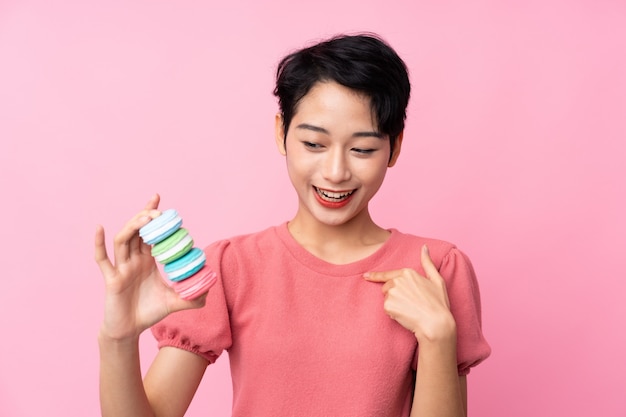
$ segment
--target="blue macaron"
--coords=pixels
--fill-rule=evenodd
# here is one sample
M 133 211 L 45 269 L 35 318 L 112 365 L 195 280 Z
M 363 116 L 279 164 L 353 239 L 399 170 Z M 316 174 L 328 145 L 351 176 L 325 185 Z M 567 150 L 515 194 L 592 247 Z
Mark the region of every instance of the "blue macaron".
M 172 209 L 169 209 L 162 212 L 162 214 L 151 221 L 140 229 L 139 233 L 145 243 L 150 245 L 155 244 L 165 239 L 177 231 L 182 226 L 182 219 L 176 210 Z
M 197 248 L 193 248 L 182 257 L 164 266 L 164 271 L 170 280 L 176 282 L 184 280 L 190 277 L 200 270 L 206 264 L 206 256 L 203 250 Z

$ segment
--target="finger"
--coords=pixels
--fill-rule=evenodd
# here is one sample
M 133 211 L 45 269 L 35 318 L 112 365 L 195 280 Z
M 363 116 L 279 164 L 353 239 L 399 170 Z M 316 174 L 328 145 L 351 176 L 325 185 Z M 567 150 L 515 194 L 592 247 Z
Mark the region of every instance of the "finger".
M 175 311 L 200 308 L 206 304 L 206 299 L 208 295 L 209 291 L 206 292 L 206 293 L 192 300 L 188 300 L 182 299 L 177 293 L 176 296 L 177 298 L 173 301 L 172 306 L 172 312 Z
M 403 275 L 405 269 L 399 269 L 397 270 L 384 271 L 372 272 L 368 272 L 362 275 L 366 280 L 374 282 L 386 282 L 393 279 Z
M 96 229 L 95 240 L 95 260 L 99 267 L 102 273 L 106 275 L 114 273 L 114 268 L 108 257 L 105 243 L 105 239 L 104 228 L 99 224 Z
M 393 279 L 384 283 L 381 289 L 381 290 L 385 296 L 385 297 L 387 296 L 389 291 L 395 286 L 394 281 Z
M 150 210 L 157 209 L 160 201 L 160 195 L 157 193 L 151 197 L 145 207 L 145 210 Z
M 141 253 L 145 253 L 144 246 L 147 246 L 148 250 L 147 251 L 149 254 L 151 250 L 150 246 L 145 244 L 143 240 L 144 239 L 139 236 L 139 234 L 134 234 L 130 240 L 129 245 L 130 253 L 132 254 L 134 252 Z
M 159 197 L 156 193 L 149 201 L 143 211 L 139 213 L 134 217 L 139 217 L 148 216 L 149 218 L 148 222 L 139 227 L 140 229 L 144 225 L 148 223 L 155 218 L 161 215 L 161 212 L 154 208 L 149 207 L 157 207 Z M 142 238 L 137 234 L 135 234 L 130 238 L 129 247 L 130 254 L 134 253 L 150 253 L 151 250 L 150 245 L 145 244 Z
M 143 210 L 150 212 L 151 220 L 161 215 L 163 213 L 157 209 L 160 202 L 160 195 L 156 192 L 150 199 Z M 135 246 L 130 250 L 136 250 L 143 254 L 151 254 L 151 246 L 143 242 L 143 239 L 138 239 Z
M 426 277 L 432 280 L 441 278 L 439 272 L 431 259 L 429 251 L 427 245 L 423 245 L 421 252 L 421 259 L 422 267 L 424 270 Z
M 150 197 L 143 210 L 151 213 L 150 215 L 151 219 L 153 219 L 162 213 L 157 210 L 160 201 L 160 194 L 156 193 Z M 144 244 L 143 239 L 132 238 L 131 241 L 130 248 L 131 254 L 134 250 L 143 254 L 150 253 L 151 249 L 149 245 Z
M 141 239 L 138 233 L 139 229 L 145 225 L 155 217 L 161 214 L 156 210 L 145 211 L 145 210 L 139 213 L 128 222 L 125 225 L 115 237 L 114 242 L 114 254 L 116 262 L 123 262 L 129 259 L 133 251 L 140 247 L 137 245 L 137 241 L 132 239 Z

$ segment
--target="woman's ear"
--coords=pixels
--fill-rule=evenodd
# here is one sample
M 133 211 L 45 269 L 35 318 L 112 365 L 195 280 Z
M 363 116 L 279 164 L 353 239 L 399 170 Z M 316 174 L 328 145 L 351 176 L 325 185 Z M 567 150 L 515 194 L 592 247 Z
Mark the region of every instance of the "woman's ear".
M 403 137 L 403 130 L 396 138 L 395 143 L 394 141 L 393 149 L 391 149 L 391 154 L 390 159 L 388 163 L 388 167 L 393 167 L 397 161 L 398 158 L 401 150 L 401 148 Z
M 281 113 L 277 113 L 275 117 L 275 138 L 276 144 L 280 153 L 284 156 L 286 155 L 285 140 L 285 136 L 284 121 L 283 117 Z

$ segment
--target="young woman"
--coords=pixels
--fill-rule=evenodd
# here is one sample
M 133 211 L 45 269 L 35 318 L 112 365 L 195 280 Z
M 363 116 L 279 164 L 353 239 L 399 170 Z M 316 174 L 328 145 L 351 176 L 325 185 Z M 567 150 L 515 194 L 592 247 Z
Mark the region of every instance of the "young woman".
M 229 353 L 233 385 L 233 416 L 466 416 L 467 372 L 489 355 L 490 349 L 482 334 L 478 286 L 469 259 L 453 245 L 442 241 L 414 236 L 378 226 L 371 217 L 367 206 L 382 184 L 387 169 L 395 164 L 400 154 L 410 87 L 405 64 L 385 42 L 373 35 L 336 37 L 288 55 L 279 65 L 275 92 L 281 108 L 276 117 L 276 142 L 300 203 L 292 220 L 263 231 L 217 242 L 206 248 L 207 262 L 218 274 L 218 282 L 207 295 L 191 302 L 180 299 L 163 281 L 147 246 L 139 238 L 137 230 L 159 214 L 157 195 L 123 227 L 114 240 L 114 263 L 107 257 L 103 228 L 98 227 L 94 253 L 106 283 L 105 313 L 99 336 L 101 359 L 101 403 L 103 416 L 183 416 L 207 367 L 226 349 Z M 138 346 L 139 334 L 151 327 L 161 349 L 142 382 Z

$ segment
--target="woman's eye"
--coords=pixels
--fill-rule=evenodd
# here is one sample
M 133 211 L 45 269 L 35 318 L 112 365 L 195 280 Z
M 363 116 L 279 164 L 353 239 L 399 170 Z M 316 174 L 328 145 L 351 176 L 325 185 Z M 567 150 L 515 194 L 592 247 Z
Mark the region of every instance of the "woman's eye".
M 319 144 L 307 141 L 303 141 L 304 146 L 310 149 L 320 149 L 322 146 Z
M 351 149 L 358 154 L 367 155 L 371 154 L 376 150 L 374 149 L 368 149 L 356 148 Z

